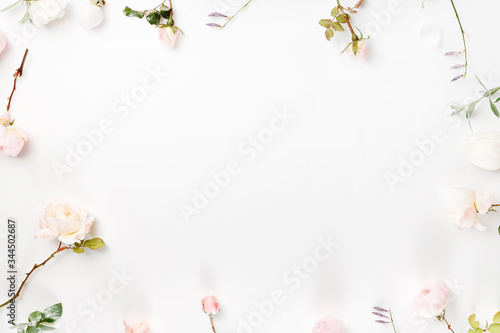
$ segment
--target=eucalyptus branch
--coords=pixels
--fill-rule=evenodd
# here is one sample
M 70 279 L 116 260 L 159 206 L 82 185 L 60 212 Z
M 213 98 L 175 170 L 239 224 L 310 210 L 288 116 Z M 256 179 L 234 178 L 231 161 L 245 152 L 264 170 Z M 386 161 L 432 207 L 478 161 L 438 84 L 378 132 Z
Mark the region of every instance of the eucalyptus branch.
M 9 111 L 10 110 L 11 102 L 12 99 L 15 91 L 16 91 L 17 83 L 18 78 L 22 76 L 26 59 L 29 51 L 27 48 L 26 50 L 23 57 L 22 62 L 20 66 L 15 72 L 13 76 L 14 76 L 14 82 L 12 91 L 8 99 L 7 111 Z
M 24 286 L 25 286 L 27 281 L 34 272 L 34 271 L 48 263 L 50 260 L 54 258 L 57 253 L 67 250 L 72 249 L 71 247 L 62 247 L 62 243 L 59 243 L 58 249 L 49 256 L 46 260 L 39 264 L 35 264 L 31 270 L 27 274 L 21 285 L 15 295 L 10 299 L 4 303 L 0 305 L 0 309 L 1 308 L 7 305 L 16 299 L 20 296 Z

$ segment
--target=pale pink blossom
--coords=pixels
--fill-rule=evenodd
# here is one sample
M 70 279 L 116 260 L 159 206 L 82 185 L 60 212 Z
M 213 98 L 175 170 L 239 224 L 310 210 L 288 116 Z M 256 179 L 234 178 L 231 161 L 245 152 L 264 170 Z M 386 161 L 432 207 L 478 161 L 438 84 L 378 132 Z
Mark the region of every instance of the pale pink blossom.
M 56 239 L 65 244 L 71 245 L 85 239 L 87 233 L 89 233 L 95 218 L 89 216 L 85 210 L 77 206 L 65 202 L 53 201 L 47 206 L 43 215 L 40 221 L 40 231 L 35 236 L 36 239 Z
M 345 333 L 345 328 L 341 321 L 338 319 L 332 316 L 329 316 L 322 318 L 316 322 L 312 330 L 312 333 Z
M 354 44 L 350 44 L 347 49 L 346 52 L 348 54 L 351 56 L 352 56 L 361 61 L 365 60 L 367 55 L 367 43 L 365 40 L 361 40 L 357 42 L 358 46 L 358 49 L 355 56 L 352 46 Z
M 411 306 L 415 313 L 420 316 L 426 318 L 430 318 L 435 317 L 442 313 L 446 306 L 448 302 L 449 298 L 449 290 L 445 283 L 439 280 L 434 283 L 428 286 L 419 292 L 419 293 L 414 299 Z
M 203 311 L 209 315 L 211 316 L 217 314 L 220 310 L 219 304 L 218 303 L 214 296 L 209 296 L 204 298 L 201 302 Z
M 6 127 L 4 124 L 9 121 L 4 118 L 0 118 L 0 155 L 15 157 L 21 152 L 27 139 L 23 132 L 16 126 L 12 125 Z
M 461 230 L 467 229 L 473 226 L 479 230 L 486 231 L 488 228 L 479 221 L 478 214 L 487 214 L 492 206 L 492 199 L 489 191 L 485 190 L 476 193 L 470 189 L 459 187 L 454 187 L 451 192 L 451 200 L 448 209 L 448 219 L 452 222 L 458 225 Z
M 464 150 L 468 161 L 477 166 L 486 170 L 496 170 L 500 169 L 500 131 L 493 131 L 489 132 L 472 133 L 467 140 Z
M 180 31 L 177 27 L 169 26 L 168 27 L 162 28 L 159 29 L 159 35 L 160 43 L 165 46 L 169 48 L 170 48 L 174 47 L 177 39 L 180 33 Z
M 125 330 L 126 333 L 148 333 L 149 331 L 149 326 L 148 322 L 144 321 L 139 322 L 139 323 L 132 327 L 127 324 L 125 320 L 123 323 Z

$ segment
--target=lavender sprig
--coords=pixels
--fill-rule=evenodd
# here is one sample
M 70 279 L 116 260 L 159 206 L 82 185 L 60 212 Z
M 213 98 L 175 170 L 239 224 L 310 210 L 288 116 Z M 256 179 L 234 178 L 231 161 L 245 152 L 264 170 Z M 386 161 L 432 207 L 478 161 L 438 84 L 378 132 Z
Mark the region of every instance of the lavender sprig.
M 378 317 L 386 318 L 386 320 L 376 319 L 375 321 L 376 323 L 385 324 L 392 324 L 393 329 L 395 333 L 397 333 L 397 332 L 392 315 L 392 313 L 390 309 L 385 309 L 381 307 L 375 307 L 373 308 L 377 311 L 371 313 Z

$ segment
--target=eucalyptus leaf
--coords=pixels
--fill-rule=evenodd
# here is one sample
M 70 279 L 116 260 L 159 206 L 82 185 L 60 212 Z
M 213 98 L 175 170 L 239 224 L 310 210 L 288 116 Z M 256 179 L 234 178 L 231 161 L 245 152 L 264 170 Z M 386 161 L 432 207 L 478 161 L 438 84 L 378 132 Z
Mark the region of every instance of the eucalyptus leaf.
M 33 324 L 35 323 L 39 323 L 43 318 L 43 313 L 39 311 L 35 311 L 30 314 L 28 318 L 29 323 Z
M 495 115 L 496 117 L 500 117 L 500 114 L 497 107 L 493 102 L 491 98 L 491 97 L 489 98 L 490 106 L 492 111 Z

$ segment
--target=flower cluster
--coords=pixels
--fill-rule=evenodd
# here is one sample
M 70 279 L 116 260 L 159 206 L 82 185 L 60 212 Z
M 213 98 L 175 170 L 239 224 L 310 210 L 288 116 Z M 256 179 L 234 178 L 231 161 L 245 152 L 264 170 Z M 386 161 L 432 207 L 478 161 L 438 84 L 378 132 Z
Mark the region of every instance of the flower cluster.
M 127 6 L 122 12 L 128 17 L 136 17 L 140 19 L 145 18 L 149 24 L 159 29 L 159 39 L 161 44 L 169 48 L 174 47 L 179 34 L 183 32 L 175 24 L 173 17 L 173 9 L 171 0 L 170 1 L 169 6 L 166 6 L 165 1 L 152 9 L 139 11 L 134 10 Z
M 20 22 L 26 22 L 29 20 L 35 27 L 41 27 L 65 16 L 65 10 L 70 0 L 19 0 L 1 11 L 5 11 L 19 5 L 24 5 L 26 9 L 25 15 Z M 90 2 L 81 6 L 77 14 L 77 21 L 84 29 L 92 29 L 98 26 L 102 23 L 104 16 L 102 7 L 106 4 L 104 0 L 90 0 Z

